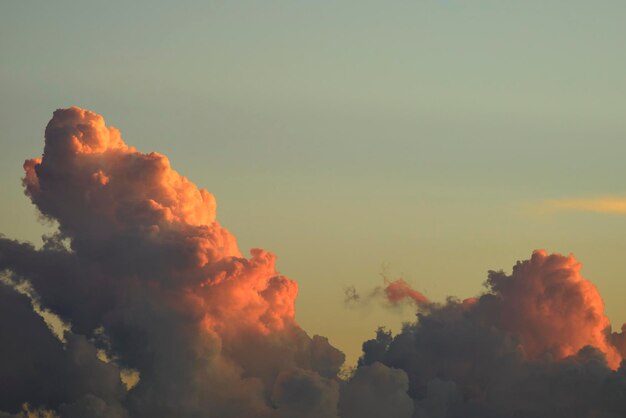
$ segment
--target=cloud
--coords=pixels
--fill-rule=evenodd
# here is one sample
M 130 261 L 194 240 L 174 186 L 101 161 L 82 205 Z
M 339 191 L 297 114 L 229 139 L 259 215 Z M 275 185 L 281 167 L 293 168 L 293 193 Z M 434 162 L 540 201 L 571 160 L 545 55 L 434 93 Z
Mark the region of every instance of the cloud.
M 345 356 L 323 336 L 309 336 L 294 319 L 298 284 L 275 270 L 276 256 L 260 248 L 241 255 L 235 237 L 218 222 L 215 197 L 172 169 L 167 158 L 159 153 L 143 153 L 124 143 L 118 130 L 107 126 L 100 115 L 78 108 L 57 110 L 46 129 L 43 156 L 24 162 L 26 193 L 44 217 L 54 220 L 59 229 L 39 247 L 0 236 L 0 417 L 205 418 L 406 418 L 621 417 L 626 413 L 626 335 L 612 331 L 597 288 L 582 276 L 577 259 L 540 250 L 515 265 L 511 273 L 489 271 L 484 294 L 462 300 L 451 298 L 443 303 L 432 302 L 401 279 L 389 281 L 362 298 L 353 287 L 346 290 L 347 303 L 363 303 L 375 298 L 393 306 L 405 301 L 416 310 L 416 319 L 395 336 L 381 327 L 374 338 L 363 343 L 363 354 L 351 376 L 338 377 Z
M 390 280 L 383 275 L 384 286 L 377 286 L 362 296 L 353 285 L 344 288 L 344 304 L 349 307 L 361 307 L 368 308 L 370 303 L 373 301 L 379 302 L 383 307 L 392 308 L 402 307 L 408 304 L 420 308 L 427 308 L 431 303 L 428 298 L 418 291 L 414 289 L 403 279 Z
M 27 296 L 19 293 L 5 284 L 0 283 L 0 334 L 2 338 L 0 349 L 0 410 L 19 412 L 25 403 L 56 408 L 81 400 L 87 396 L 97 399 L 112 406 L 117 406 L 125 391 L 119 379 L 119 370 L 116 365 L 103 363 L 97 357 L 96 348 L 82 336 L 67 334 L 65 344 L 55 337 L 41 316 L 34 311 L 31 302 Z
M 580 275 L 581 266 L 572 255 L 549 254 L 543 250 L 534 251 L 529 260 L 521 262 L 514 266 L 512 275 L 508 276 L 502 272 L 490 272 L 487 284 L 494 297 L 480 305 L 496 311 L 495 325 L 517 336 L 521 341 L 525 357 L 536 358 L 549 353 L 554 358 L 560 359 L 574 355 L 585 346 L 592 346 L 603 352 L 611 368 L 617 368 L 621 360 L 621 356 L 606 336 L 610 326 L 608 318 L 604 313 L 604 304 L 595 286 Z
M 610 325 L 603 311 L 602 301 L 595 287 L 580 275 L 580 264 L 572 257 L 540 251 L 534 251 L 530 259 L 518 262 L 510 275 L 493 271 L 489 273 L 486 292 L 476 299 L 461 301 L 453 298 L 442 304 L 431 304 L 427 310 L 420 312 L 415 323 L 406 325 L 397 336 L 380 328 L 375 338 L 364 343 L 358 369 L 380 363 L 405 372 L 409 381 L 408 393 L 415 403 L 414 417 L 557 417 L 622 416 L 626 410 L 626 367 L 620 366 L 621 356 L 613 341 L 623 341 L 623 333 L 610 334 Z
M 24 402 L 35 408 L 51 408 L 63 418 L 76 416 L 189 417 L 281 417 L 300 410 L 301 404 L 330 416 L 338 394 L 337 375 L 345 356 L 322 337 L 309 337 L 295 321 L 296 283 L 275 270 L 275 255 L 255 248 L 247 258 L 240 253 L 234 236 L 216 221 L 216 204 L 213 196 L 173 170 L 165 156 L 157 153 L 142 153 L 124 143 L 118 130 L 107 126 L 100 115 L 78 108 L 57 110 L 46 129 L 43 156 L 24 162 L 26 193 L 44 216 L 58 222 L 58 236 L 42 248 L 4 238 L 0 238 L 0 267 L 17 287 L 27 282 L 38 304 L 71 326 L 65 334 L 67 345 L 56 339 L 23 295 L 19 315 L 8 312 L 2 340 L 15 339 L 15 348 L 0 360 L 6 362 L 2 381 L 17 382 L 0 397 L 0 410 L 17 414 Z M 125 370 L 136 371 L 134 386 L 124 384 L 119 375 Z M 77 388 L 62 389 L 68 376 L 93 376 L 90 380 L 75 379 Z M 28 372 L 31 364 L 41 364 L 46 373 Z M 25 344 L 34 350 L 22 353 L 16 348 Z M 20 342 L 25 329 L 32 341 Z M 298 394 L 291 394 L 288 389 L 298 384 Z M 97 378 L 97 373 L 107 372 L 107 378 Z M 8 288 L 6 298 L 16 298 Z
M 396 305 L 405 300 L 410 300 L 416 305 L 421 307 L 428 306 L 430 302 L 423 294 L 411 288 L 405 280 L 400 278 L 394 281 L 387 281 L 384 291 L 386 298 L 391 304 Z
M 339 406 L 342 418 L 377 418 L 382 417 L 411 418 L 414 408 L 412 399 L 408 395 L 408 379 L 406 373 L 401 370 L 390 368 L 378 362 L 374 362 L 370 365 L 359 367 L 348 384 L 343 384 Z
M 626 197 L 607 196 L 601 197 L 582 199 L 561 199 L 547 200 L 540 204 L 536 209 L 544 213 L 551 213 L 568 211 L 581 212 L 589 212 L 615 214 L 626 214 Z

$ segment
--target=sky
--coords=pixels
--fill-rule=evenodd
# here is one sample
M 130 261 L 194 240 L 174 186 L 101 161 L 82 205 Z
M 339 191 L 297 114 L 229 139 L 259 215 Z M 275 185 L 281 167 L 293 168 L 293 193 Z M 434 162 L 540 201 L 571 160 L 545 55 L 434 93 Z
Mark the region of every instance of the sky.
M 412 319 L 415 311 L 372 305 L 364 307 L 345 306 L 344 291 L 351 286 L 364 293 L 390 280 L 402 278 L 434 302 L 451 295 L 463 298 L 481 294 L 488 270 L 509 269 L 539 248 L 576 256 L 583 265 L 582 274 L 597 286 L 612 324 L 626 323 L 623 251 L 626 245 L 623 200 L 626 95 L 625 4 L 615 1 L 478 1 L 317 2 L 134 2 L 6 1 L 0 7 L 0 229 L 7 237 L 41 243 L 41 235 L 52 227 L 38 222 L 36 210 L 22 190 L 23 161 L 41 155 L 44 129 L 55 109 L 77 106 L 95 111 L 120 130 L 125 141 L 143 152 L 156 151 L 168 156 L 173 168 L 216 196 L 218 221 L 235 235 L 243 252 L 258 246 L 278 255 L 277 269 L 300 285 L 295 318 L 308 333 L 324 335 L 354 363 L 361 353 L 361 345 L 382 324 L 398 332 L 401 323 Z

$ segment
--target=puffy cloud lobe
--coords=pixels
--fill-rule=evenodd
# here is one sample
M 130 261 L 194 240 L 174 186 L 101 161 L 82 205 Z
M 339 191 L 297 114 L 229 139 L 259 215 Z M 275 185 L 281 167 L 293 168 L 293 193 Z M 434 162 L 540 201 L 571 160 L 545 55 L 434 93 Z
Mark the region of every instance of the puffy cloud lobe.
M 24 181 L 27 192 L 43 213 L 58 219 L 63 229 L 71 230 L 77 227 L 95 228 L 91 221 L 96 216 L 109 226 L 128 227 L 130 221 L 137 221 L 145 227 L 160 223 L 170 223 L 194 225 L 211 225 L 215 220 L 215 198 L 205 190 L 199 189 L 187 179 L 171 169 L 168 159 L 163 155 L 156 153 L 142 154 L 123 142 L 117 129 L 106 126 L 102 117 L 92 112 L 74 107 L 56 111 L 45 132 L 46 140 L 43 157 L 29 160 L 24 165 L 26 173 Z
M 626 324 L 623 324 L 621 328 L 620 332 L 615 332 L 611 333 L 610 340 L 611 343 L 620 354 L 624 358 L 626 358 Z
M 54 385 L 36 375 L 22 375 L 23 390 L 0 403 L 0 410 L 16 413 L 25 401 L 35 407 L 52 408 L 62 417 L 87 416 L 180 417 L 279 417 L 302 409 L 302 401 L 312 410 L 333 414 L 338 399 L 337 374 L 345 357 L 323 337 L 309 337 L 295 322 L 296 283 L 275 271 L 275 256 L 261 249 L 253 250 L 249 259 L 241 255 L 234 237 L 216 221 L 215 198 L 173 170 L 165 156 L 155 153 L 144 154 L 125 144 L 116 128 L 107 127 L 100 115 L 78 108 L 57 110 L 46 129 L 44 156 L 26 161 L 24 184 L 27 194 L 43 215 L 58 222 L 59 232 L 40 249 L 1 237 L 0 242 L 0 270 L 7 271 L 15 282 L 29 281 L 42 305 L 72 325 L 65 349 L 50 335 L 46 336 L 57 352 L 68 352 L 75 338 L 87 343 L 95 357 L 96 350 L 104 350 L 113 361 L 107 365 L 96 359 L 96 365 L 114 369 L 115 396 L 85 385 L 84 391 L 65 395 L 38 393 L 36 389 L 54 390 Z M 56 370 L 89 374 L 85 365 L 71 364 L 60 354 L 42 361 Z M 119 379 L 120 367 L 139 371 L 138 384 L 128 391 Z M 67 238 L 70 251 L 60 243 Z M 301 388 L 295 394 L 288 391 L 293 387 Z
M 487 283 L 491 291 L 497 297 L 498 309 L 497 325 L 520 338 L 524 352 L 528 357 L 536 358 L 547 353 L 559 359 L 576 354 L 579 350 L 588 345 L 595 347 L 604 353 L 610 366 L 617 369 L 622 357 L 607 339 L 607 332 L 610 328 L 610 322 L 604 312 L 604 304 L 595 286 L 580 275 L 581 266 L 572 255 L 566 257 L 556 254 L 548 255 L 543 249 L 534 252 L 529 260 L 518 263 L 514 268 L 510 277 L 501 272 L 490 272 Z
M 282 372 L 278 377 L 272 395 L 272 401 L 280 411 L 280 416 L 286 418 L 296 417 L 303 418 L 338 418 L 337 407 L 339 395 L 338 383 L 334 380 L 323 378 L 313 372 L 300 369 Z
M 363 366 L 357 369 L 348 384 L 343 384 L 339 406 L 342 418 L 377 418 L 382 417 L 405 418 L 411 418 L 413 414 L 413 401 L 408 395 L 408 379 L 406 373 L 402 370 L 390 368 L 378 362 L 375 362 L 368 366 Z

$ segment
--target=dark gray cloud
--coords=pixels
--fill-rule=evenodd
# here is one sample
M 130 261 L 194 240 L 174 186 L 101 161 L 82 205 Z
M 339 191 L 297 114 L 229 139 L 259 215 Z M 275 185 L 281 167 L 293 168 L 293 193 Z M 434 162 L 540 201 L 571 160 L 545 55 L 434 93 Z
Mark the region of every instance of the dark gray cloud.
M 339 409 L 343 418 L 376 418 L 381 417 L 412 418 L 414 408 L 413 401 L 408 395 L 408 379 L 406 374 L 403 370 L 390 368 L 378 362 L 374 362 L 371 364 L 362 366 L 355 370 L 354 374 L 347 384 L 342 385 Z
M 83 337 L 70 333 L 66 333 L 64 343 L 54 336 L 42 317 L 34 312 L 31 302 L 27 296 L 19 293 L 6 284 L 0 282 L 0 334 L 3 340 L 0 349 L 0 404 L 5 412 L 17 413 L 21 410 L 24 403 L 56 409 L 62 406 L 69 407 L 73 401 L 81 402 L 85 398 L 97 399 L 106 404 L 119 406 L 119 401 L 123 398 L 125 390 L 119 378 L 119 369 L 113 363 L 105 363 L 98 359 L 96 347 Z

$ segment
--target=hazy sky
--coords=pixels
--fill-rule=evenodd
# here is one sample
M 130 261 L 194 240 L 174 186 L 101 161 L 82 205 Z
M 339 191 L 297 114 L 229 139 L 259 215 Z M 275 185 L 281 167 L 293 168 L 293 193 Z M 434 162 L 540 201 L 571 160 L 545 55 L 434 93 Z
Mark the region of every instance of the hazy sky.
M 375 305 L 349 310 L 343 303 L 343 290 L 351 284 L 364 293 L 382 283 L 381 274 L 404 279 L 436 301 L 451 295 L 466 297 L 480 293 L 488 269 L 510 269 L 516 260 L 527 258 L 534 248 L 573 254 L 584 264 L 583 273 L 599 287 L 614 325 L 626 321 L 624 256 L 626 217 L 581 200 L 625 196 L 626 94 L 625 3 L 616 1 L 472 1 L 123 2 L 3 1 L 0 10 L 0 232 L 11 237 L 39 242 L 43 227 L 19 184 L 24 160 L 41 154 L 44 128 L 54 109 L 76 105 L 96 111 L 121 130 L 125 141 L 143 151 L 157 151 L 169 156 L 174 168 L 217 196 L 219 221 L 236 235 L 242 248 L 263 247 L 277 254 L 279 270 L 300 283 L 297 318 L 307 332 L 325 335 L 354 361 L 362 343 L 380 325 L 397 327 L 413 313 L 389 311 Z

